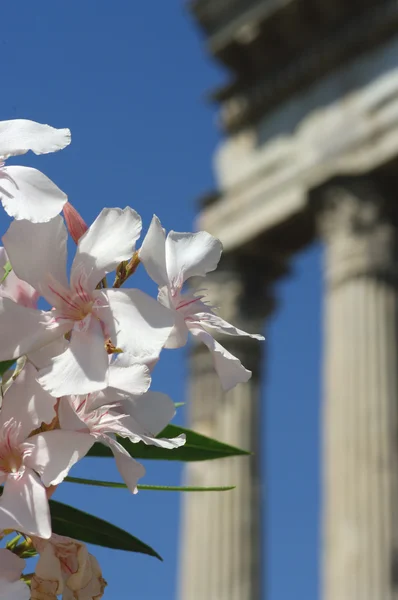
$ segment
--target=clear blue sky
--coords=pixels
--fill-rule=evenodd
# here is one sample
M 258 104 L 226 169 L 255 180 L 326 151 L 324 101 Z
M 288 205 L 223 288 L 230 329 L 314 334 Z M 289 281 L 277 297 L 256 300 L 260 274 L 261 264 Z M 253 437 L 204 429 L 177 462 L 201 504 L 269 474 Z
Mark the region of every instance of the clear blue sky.
M 148 225 L 154 211 L 167 229 L 192 230 L 196 198 L 214 187 L 210 158 L 219 139 L 214 111 L 204 102 L 204 94 L 226 76 L 206 58 L 203 43 L 181 0 L 112 0 L 90 0 L 65 2 L 20 0 L 2 5 L 0 119 L 27 118 L 72 129 L 73 143 L 65 152 L 45 157 L 28 156 L 26 163 L 40 167 L 65 191 L 89 223 L 104 206 L 134 206 Z M 277 286 L 280 307 L 267 332 L 268 354 L 268 379 L 263 399 L 265 406 L 263 428 L 267 475 L 264 485 L 268 506 L 266 529 L 268 600 L 318 599 L 319 473 L 320 322 L 320 252 L 314 248 L 293 262 L 291 277 Z M 65 483 L 57 493 L 58 499 L 88 510 L 125 528 L 155 547 L 164 558 L 164 563 L 142 556 L 94 548 L 109 584 L 105 598 L 156 600 L 175 600 L 179 514 L 179 495 L 144 492 L 133 498 L 127 492 L 78 487 Z M 184 352 L 166 353 L 156 372 L 154 389 L 165 391 L 177 402 L 186 400 Z M 146 483 L 177 484 L 182 473 L 178 465 L 149 462 Z M 111 462 L 89 459 L 75 470 L 75 474 L 113 480 L 116 476 Z

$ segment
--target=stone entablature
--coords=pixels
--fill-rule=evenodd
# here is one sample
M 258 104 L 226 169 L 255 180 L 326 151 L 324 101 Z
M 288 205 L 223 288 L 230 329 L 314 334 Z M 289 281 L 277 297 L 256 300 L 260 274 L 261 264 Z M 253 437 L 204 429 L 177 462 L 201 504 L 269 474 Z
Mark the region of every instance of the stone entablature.
M 254 130 L 250 128 L 224 141 L 216 157 L 216 166 L 221 194 L 218 200 L 203 208 L 197 225 L 222 239 L 226 251 L 248 243 L 285 222 L 309 211 L 309 192 L 334 177 L 340 175 L 357 175 L 371 171 L 390 161 L 398 155 L 398 37 L 374 51 L 350 63 L 343 68 L 313 85 L 262 119 Z

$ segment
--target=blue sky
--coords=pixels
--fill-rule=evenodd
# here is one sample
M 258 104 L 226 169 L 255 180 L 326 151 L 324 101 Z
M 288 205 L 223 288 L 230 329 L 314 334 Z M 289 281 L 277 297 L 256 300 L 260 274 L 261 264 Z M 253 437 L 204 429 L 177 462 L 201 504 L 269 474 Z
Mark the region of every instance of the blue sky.
M 214 110 L 204 102 L 205 92 L 221 82 L 227 76 L 206 58 L 204 45 L 181 0 L 130 0 L 66 2 L 20 0 L 2 5 L 2 88 L 0 96 L 0 119 L 27 118 L 72 129 L 73 144 L 60 154 L 18 160 L 36 166 L 50 176 L 67 194 L 89 224 L 104 206 L 134 206 L 147 226 L 153 213 L 158 215 L 167 229 L 191 231 L 197 197 L 215 187 L 210 160 L 219 138 Z M 264 483 L 268 514 L 265 529 L 268 600 L 318 599 L 319 509 L 319 445 L 321 253 L 315 247 L 294 260 L 290 277 L 276 286 L 280 306 L 267 331 L 268 355 L 268 378 L 264 390 L 264 440 L 266 477 Z M 144 492 L 134 497 L 123 491 L 83 488 L 64 483 L 56 497 L 120 525 L 155 547 L 164 558 L 163 564 L 151 558 L 94 548 L 109 585 L 105 598 L 156 600 L 175 600 L 178 557 L 179 495 Z M 184 351 L 164 355 L 156 372 L 154 388 L 169 393 L 175 402 L 190 401 L 185 397 L 186 367 Z M 182 470 L 176 464 L 148 463 L 146 484 L 178 484 Z M 117 477 L 112 462 L 89 459 L 75 470 L 76 475 L 113 479 Z M 140 272 L 135 283 L 154 295 L 155 291 Z

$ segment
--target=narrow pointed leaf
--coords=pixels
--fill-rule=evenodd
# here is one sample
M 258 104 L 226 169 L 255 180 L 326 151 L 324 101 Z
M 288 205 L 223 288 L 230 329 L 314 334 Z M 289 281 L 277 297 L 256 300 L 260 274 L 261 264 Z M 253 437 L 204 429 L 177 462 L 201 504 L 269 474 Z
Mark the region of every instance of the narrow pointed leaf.
M 6 371 L 12 367 L 12 365 L 16 362 L 15 359 L 13 360 L 9 360 L 0 362 L 0 377 L 2 377 Z
M 147 445 L 141 442 L 134 444 L 127 439 L 119 438 L 117 439 L 134 458 L 143 459 L 170 460 L 186 462 L 208 460 L 242 455 L 243 456 L 251 454 L 244 450 L 229 445 L 207 437 L 185 428 L 170 424 L 160 433 L 158 437 L 174 438 L 183 433 L 186 435 L 186 444 L 176 449 L 171 450 L 153 446 Z M 96 443 L 91 449 L 87 456 L 98 457 L 113 457 L 112 453 L 106 446 Z
M 147 485 L 139 485 L 136 487 L 140 490 L 151 491 L 161 491 L 184 492 L 217 492 L 233 490 L 235 486 L 209 487 L 169 486 Z M 66 477 L 64 481 L 72 483 L 103 487 L 113 488 L 128 489 L 126 485 L 122 483 L 88 479 L 72 477 Z
M 51 515 L 53 532 L 57 534 L 74 538 L 89 543 L 109 548 L 122 550 L 146 554 L 162 560 L 158 553 L 149 546 L 127 532 L 99 518 L 78 509 L 51 499 L 50 502 Z

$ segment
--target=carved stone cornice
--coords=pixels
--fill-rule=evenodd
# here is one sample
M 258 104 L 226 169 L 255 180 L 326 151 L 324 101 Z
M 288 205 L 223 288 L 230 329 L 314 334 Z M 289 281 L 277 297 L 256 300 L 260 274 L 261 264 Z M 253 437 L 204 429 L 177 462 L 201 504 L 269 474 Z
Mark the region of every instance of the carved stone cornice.
M 367 178 L 359 178 L 331 183 L 320 190 L 315 195 L 318 214 L 319 233 L 326 244 L 326 278 L 329 286 L 335 286 L 353 278 L 366 276 L 381 278 L 398 283 L 398 224 L 395 198 L 386 197 L 375 181 Z
M 268 70 L 263 78 L 256 77 L 254 81 L 249 83 L 244 79 L 215 92 L 212 96 L 214 100 L 221 102 L 221 126 L 229 133 L 233 133 L 257 121 L 265 114 L 299 91 L 308 86 L 327 73 L 381 43 L 396 34 L 398 23 L 398 0 L 382 0 L 377 5 L 348 20 L 340 27 L 334 30 L 326 31 L 321 40 L 311 44 L 301 52 L 296 53 L 287 64 L 278 66 L 274 71 Z

